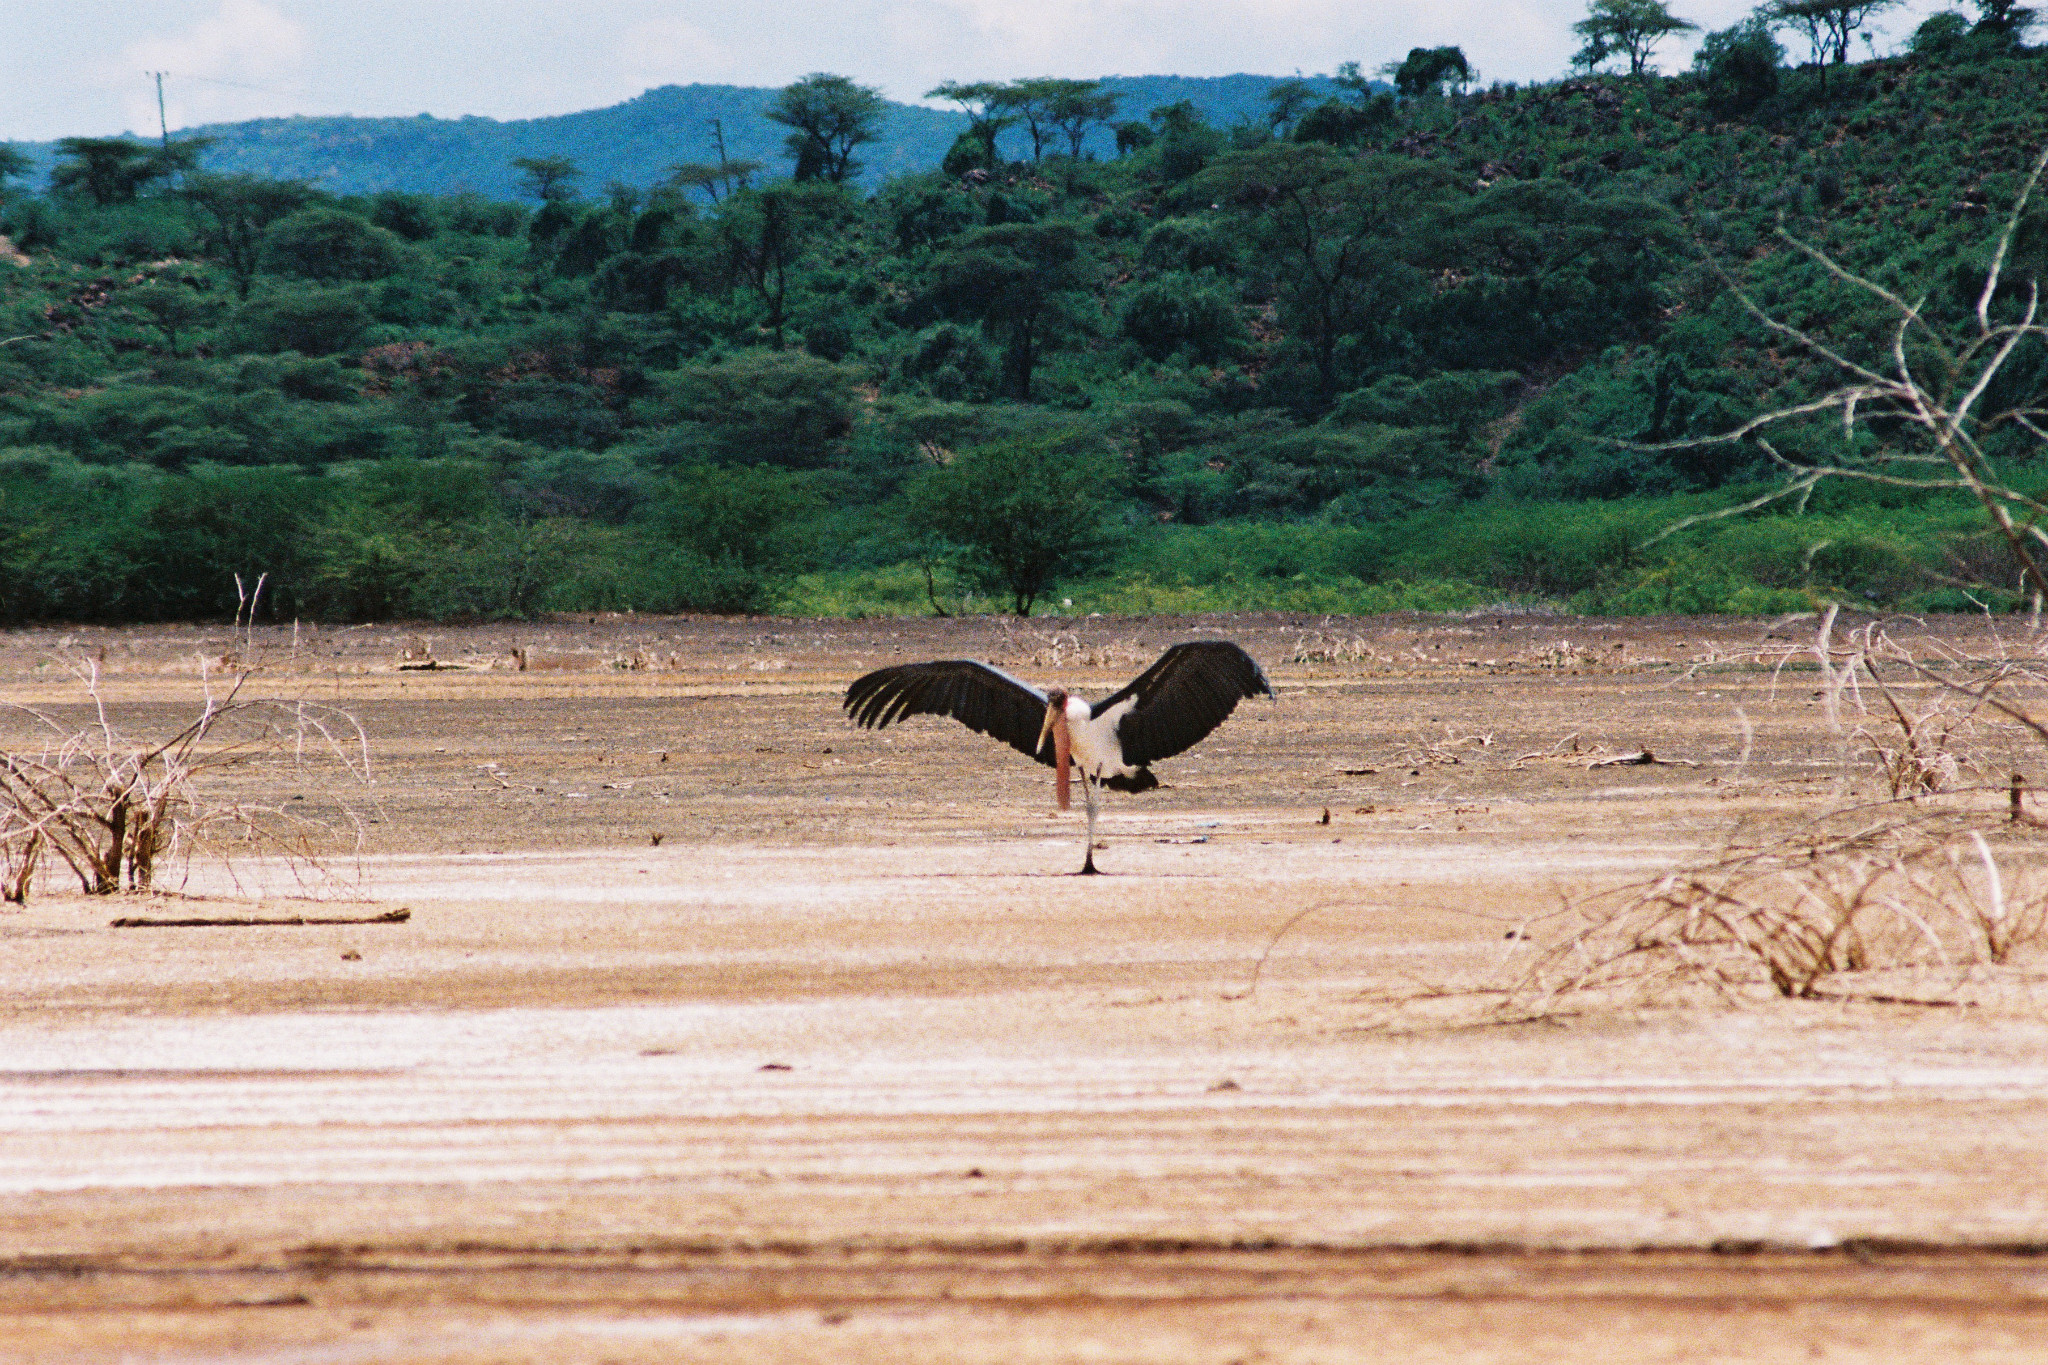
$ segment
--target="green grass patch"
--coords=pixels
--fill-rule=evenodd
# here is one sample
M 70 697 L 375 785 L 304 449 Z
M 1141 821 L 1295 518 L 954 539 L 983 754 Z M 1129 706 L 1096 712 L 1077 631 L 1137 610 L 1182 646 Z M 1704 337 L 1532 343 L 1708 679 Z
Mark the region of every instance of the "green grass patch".
M 1839 603 L 1860 608 L 1919 612 L 2009 610 L 2022 604 L 2013 589 L 1956 586 L 1951 579 L 2016 582 L 2006 553 L 1974 508 L 1948 498 L 1898 506 L 1837 496 L 1826 511 L 1781 510 L 1708 521 L 1665 535 L 1676 523 L 1754 495 L 1753 489 L 1716 495 L 1572 503 L 1487 500 L 1370 524 L 1258 522 L 1144 527 L 1129 535 L 1112 561 L 1091 576 L 1060 582 L 1041 602 L 1042 614 L 1181 614 L 1264 611 L 1364 614 L 1404 611 L 1467 612 L 1498 604 L 1606 615 L 1693 614 L 1773 615 Z M 783 611 L 827 615 L 928 614 L 933 593 L 954 613 L 1001 611 L 1005 604 L 941 568 L 928 586 L 921 566 L 902 565 L 807 574 L 788 583 L 778 602 Z

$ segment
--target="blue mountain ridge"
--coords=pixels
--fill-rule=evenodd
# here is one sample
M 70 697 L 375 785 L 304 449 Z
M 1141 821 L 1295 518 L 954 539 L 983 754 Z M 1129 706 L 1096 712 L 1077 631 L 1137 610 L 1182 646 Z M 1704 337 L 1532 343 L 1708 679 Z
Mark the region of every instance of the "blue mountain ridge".
M 532 119 L 316 116 L 269 118 L 183 129 L 177 135 L 213 138 L 202 159 L 206 170 L 305 180 L 336 194 L 394 190 L 438 194 L 473 192 L 495 200 L 517 197 L 521 176 L 509 163 L 520 157 L 568 157 L 583 173 L 579 189 L 594 194 L 613 181 L 641 188 L 660 182 L 675 163 L 716 160 L 712 123 L 721 125 L 729 157 L 763 162 L 772 174 L 787 173 L 786 129 L 762 116 L 776 89 L 722 85 L 668 85 L 607 108 Z M 1152 109 L 1186 99 L 1219 128 L 1266 115 L 1265 92 L 1285 77 L 1239 74 L 1215 77 L 1149 76 L 1101 78 L 1121 97 L 1118 120 L 1143 120 Z M 863 183 L 870 189 L 893 177 L 935 168 L 968 121 L 959 112 L 892 102 L 879 139 L 859 149 Z M 17 143 L 35 164 L 30 176 L 40 183 L 57 156 L 54 144 Z M 1097 129 L 1084 151 L 1105 158 L 1114 154 L 1113 137 Z M 1027 152 L 1022 134 L 1006 133 L 1002 151 L 1013 158 Z M 1321 92 L 1337 91 L 1327 76 L 1301 77 Z

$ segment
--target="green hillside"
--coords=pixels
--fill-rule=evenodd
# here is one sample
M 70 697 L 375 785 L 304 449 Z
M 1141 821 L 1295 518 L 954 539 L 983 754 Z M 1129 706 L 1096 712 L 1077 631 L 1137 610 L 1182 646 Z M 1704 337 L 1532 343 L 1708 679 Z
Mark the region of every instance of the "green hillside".
M 1750 500 L 1779 475 L 1758 443 L 1683 444 L 1820 393 L 1835 377 L 1746 312 L 1728 285 L 1846 354 L 1885 364 L 1890 322 L 1778 233 L 1782 228 L 1927 307 L 1914 350 L 1969 326 L 1993 241 L 2048 133 L 2048 54 L 1964 37 L 1907 55 L 1817 70 L 1719 59 L 1678 78 L 1605 76 L 1403 98 L 1350 90 L 1282 120 L 1223 127 L 1172 101 L 1107 157 L 1029 161 L 1011 133 L 992 169 L 948 139 L 953 174 L 920 169 L 867 189 L 823 178 L 763 181 L 710 202 L 583 165 L 583 197 L 329 193 L 302 185 L 184 172 L 135 147 L 94 171 L 80 151 L 51 192 L 7 191 L 0 228 L 28 258 L 0 274 L 0 620 L 181 618 L 232 612 L 236 582 L 268 573 L 267 610 L 340 619 L 520 615 L 555 609 L 872 611 L 1468 608 L 1509 601 L 1604 611 L 1786 611 L 1828 601 L 1917 610 L 2016 604 L 2012 566 L 1971 504 L 1950 493 L 1851 483 L 1660 538 L 1680 518 Z M 2048 267 L 2048 213 L 2037 200 L 1990 310 L 2013 318 Z M 1882 420 L 1845 444 L 1828 422 L 1779 434 L 1778 449 L 1823 462 L 1906 438 Z M 1998 403 L 2048 410 L 2048 351 L 2035 338 L 2014 355 Z M 2040 441 L 2012 422 L 1983 434 L 2006 478 L 2035 486 Z

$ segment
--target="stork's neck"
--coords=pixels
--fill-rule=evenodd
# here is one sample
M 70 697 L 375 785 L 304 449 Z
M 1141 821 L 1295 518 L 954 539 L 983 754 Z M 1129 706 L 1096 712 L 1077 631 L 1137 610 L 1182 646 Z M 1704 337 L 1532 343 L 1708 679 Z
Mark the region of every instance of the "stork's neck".
M 1078 723 L 1090 720 L 1092 713 L 1092 707 L 1087 701 L 1070 693 L 1066 698 L 1064 712 L 1070 723 Z

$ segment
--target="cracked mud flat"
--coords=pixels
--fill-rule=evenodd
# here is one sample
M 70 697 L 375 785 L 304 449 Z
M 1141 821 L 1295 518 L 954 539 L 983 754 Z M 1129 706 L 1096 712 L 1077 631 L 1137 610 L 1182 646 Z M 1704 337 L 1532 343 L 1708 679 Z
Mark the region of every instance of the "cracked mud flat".
M 1768 1003 L 1490 1024 L 1480 996 L 1449 1011 L 1399 1002 L 1490 983 L 1561 896 L 1656 875 L 1750 821 L 1788 819 L 1840 795 L 1874 795 L 1867 764 L 1846 787 L 1807 672 L 1764 668 L 1812 627 L 1745 622 L 1262 618 L 1187 622 L 711 622 L 615 619 L 465 630 L 262 631 L 232 647 L 224 630 L 42 631 L 0 636 L 0 698 L 83 718 L 59 658 L 96 660 L 116 719 L 138 733 L 185 713 L 223 652 L 265 663 L 251 688 L 346 706 L 369 732 L 376 786 L 348 796 L 369 822 L 342 913 L 410 908 L 406 924 L 114 930 L 116 914 L 304 913 L 281 866 L 195 864 L 181 899 L 97 901 L 49 892 L 0 918 L 0 1360 L 434 1361 L 2037 1360 L 2047 1355 L 2048 1031 L 2029 976 L 1983 1009 Z M 1052 813 L 1047 772 L 948 722 L 852 732 L 835 695 L 855 673 L 893 660 L 968 655 L 1101 694 L 1179 637 L 1223 633 L 1249 645 L 1281 690 L 1160 771 L 1168 790 L 1108 801 L 1102 879 L 1074 879 L 1080 818 Z M 234 794 L 327 799 L 307 777 L 260 766 L 223 776 Z M 1700 765 L 1588 767 L 1640 749 Z M 1981 623 L 1934 626 L 1960 645 L 1990 646 Z

